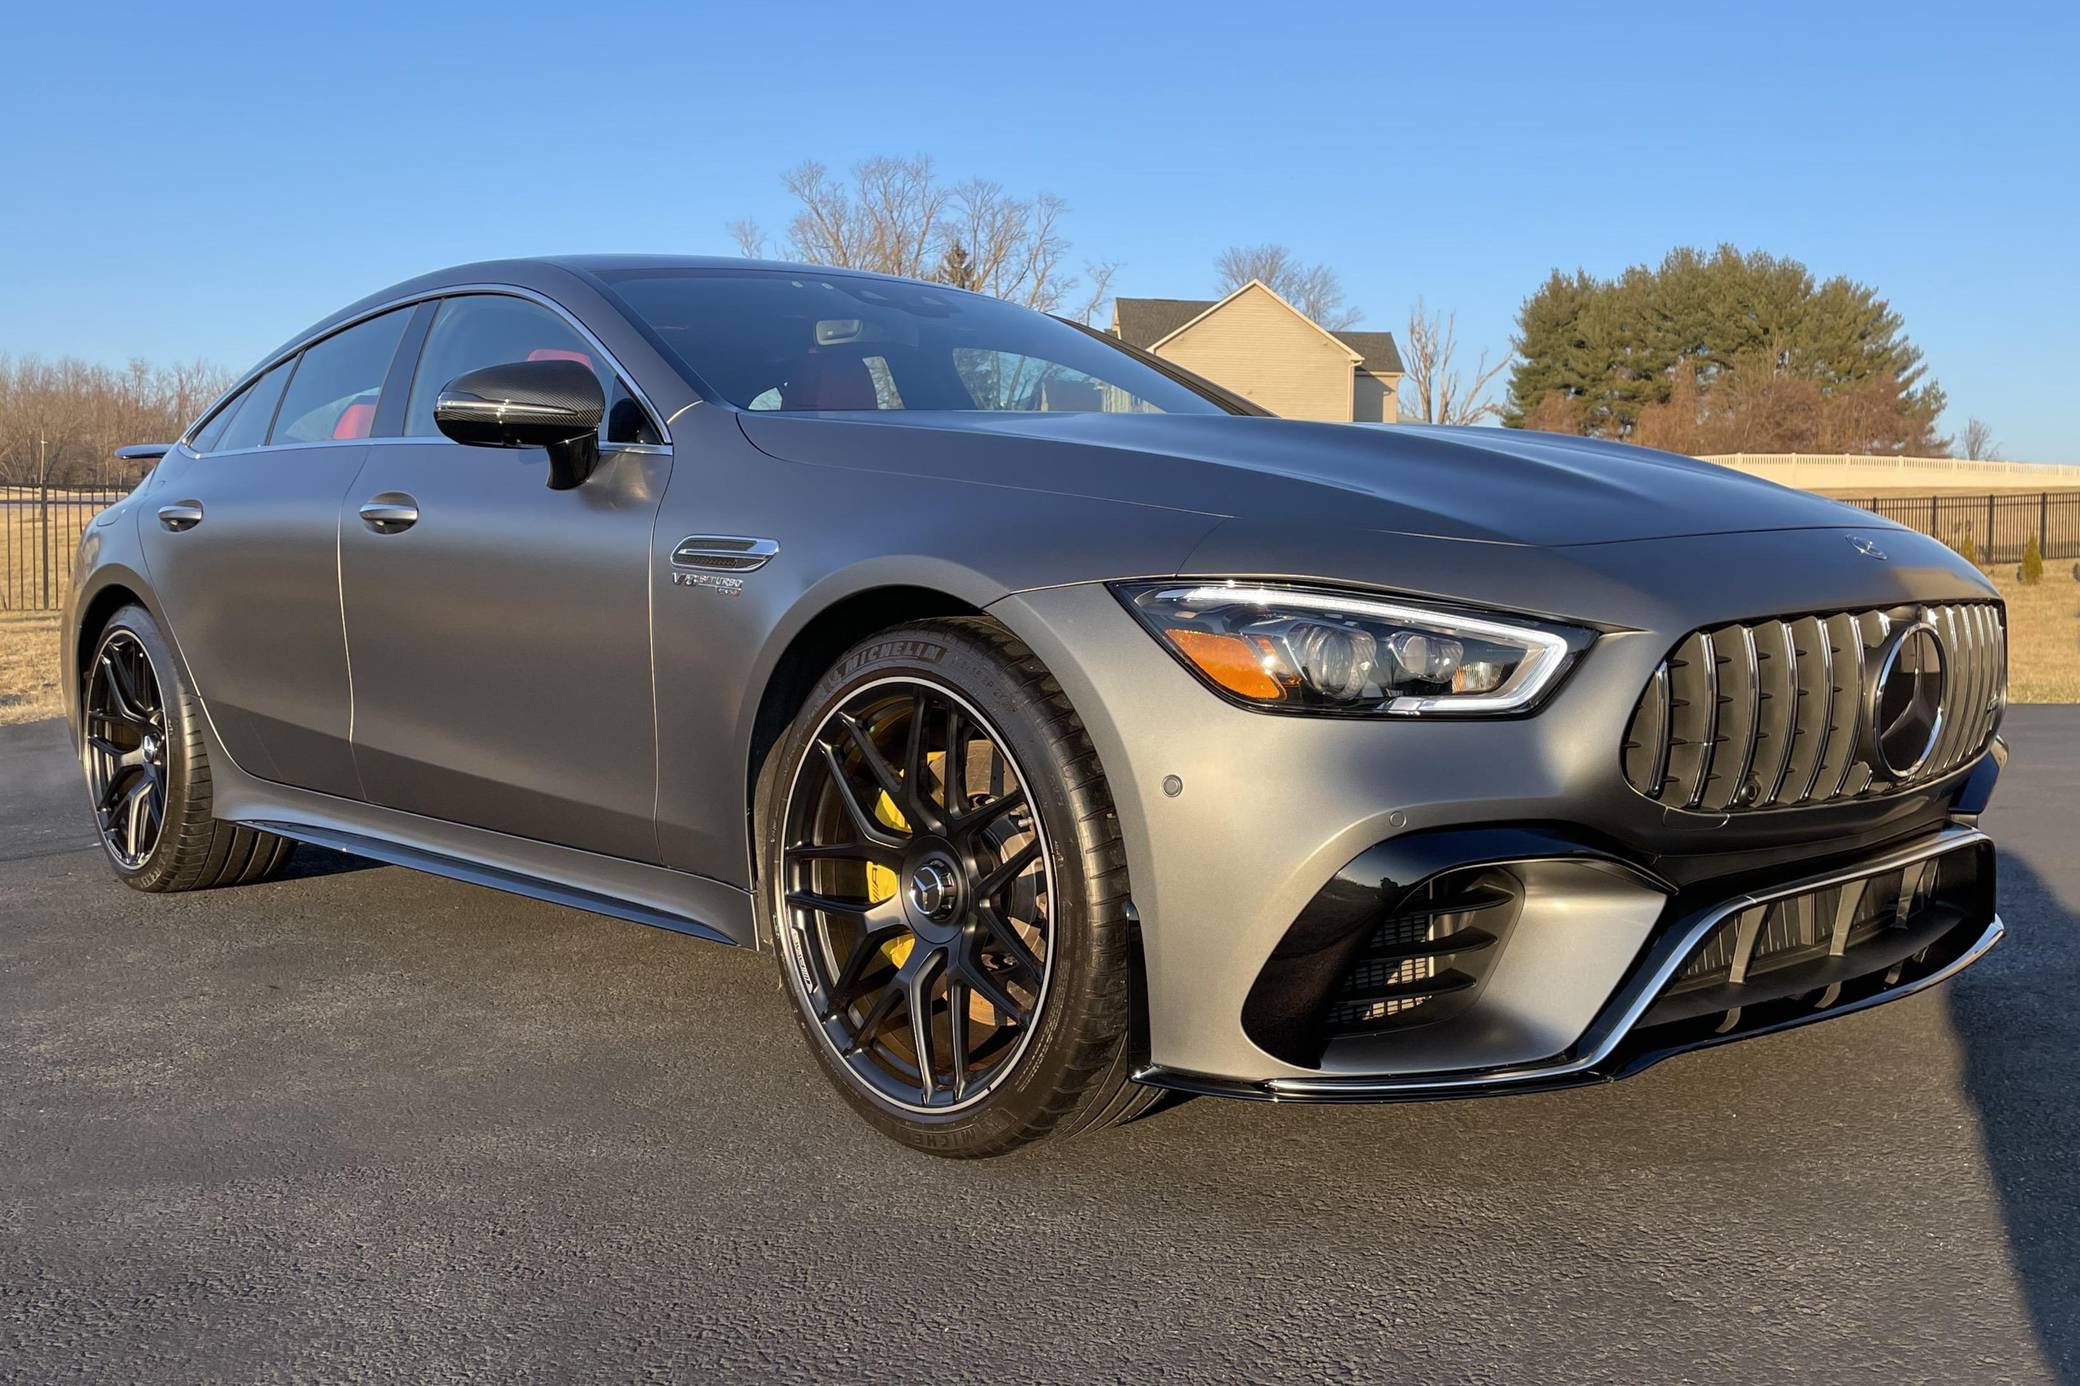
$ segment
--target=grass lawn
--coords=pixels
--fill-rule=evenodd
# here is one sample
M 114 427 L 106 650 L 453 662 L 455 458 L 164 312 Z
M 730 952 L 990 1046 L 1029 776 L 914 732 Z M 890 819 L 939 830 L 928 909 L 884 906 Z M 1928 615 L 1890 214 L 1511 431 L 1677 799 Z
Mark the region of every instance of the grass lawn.
M 54 612 L 0 612 L 0 726 L 59 716 L 63 712 L 58 674 L 59 658 L 58 614 Z
M 2049 564 L 2043 581 L 2026 587 L 2015 579 L 2013 566 L 2005 566 L 1992 575 L 2007 602 L 2010 643 L 2010 701 L 2017 703 L 2080 703 L 2080 584 L 2072 575 L 2070 563 Z M 37 612 L 0 612 L 0 726 L 61 715 L 57 614 Z
M 2014 703 L 2080 703 L 2080 582 L 2075 581 L 2070 561 L 2048 562 L 2041 582 L 2026 586 L 2016 580 L 2014 565 L 2004 565 L 1991 574 L 2008 605 L 2009 655 L 2009 700 Z

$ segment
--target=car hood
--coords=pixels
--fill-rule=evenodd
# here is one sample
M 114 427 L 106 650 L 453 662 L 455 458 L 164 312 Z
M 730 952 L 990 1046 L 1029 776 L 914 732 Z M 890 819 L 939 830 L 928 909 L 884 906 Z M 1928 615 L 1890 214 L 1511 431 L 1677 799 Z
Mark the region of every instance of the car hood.
M 1459 540 L 1546 546 L 1604 543 L 1701 534 L 1841 526 L 1890 527 L 1870 514 L 1688 457 L 1583 438 L 1506 429 L 1334 424 L 1259 417 L 1126 414 L 888 413 L 742 413 L 740 426 L 753 445 L 770 455 L 797 462 L 927 476 L 1231 517 L 1345 527 Z

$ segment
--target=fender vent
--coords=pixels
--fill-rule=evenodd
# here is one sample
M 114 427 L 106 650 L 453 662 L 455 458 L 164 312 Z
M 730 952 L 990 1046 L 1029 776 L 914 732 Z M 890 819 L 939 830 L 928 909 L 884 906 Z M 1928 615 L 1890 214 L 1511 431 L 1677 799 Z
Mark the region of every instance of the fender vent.
M 779 550 L 774 540 L 736 536 L 690 536 L 681 540 L 673 552 L 672 562 L 675 567 L 724 572 L 748 572 L 764 566 Z

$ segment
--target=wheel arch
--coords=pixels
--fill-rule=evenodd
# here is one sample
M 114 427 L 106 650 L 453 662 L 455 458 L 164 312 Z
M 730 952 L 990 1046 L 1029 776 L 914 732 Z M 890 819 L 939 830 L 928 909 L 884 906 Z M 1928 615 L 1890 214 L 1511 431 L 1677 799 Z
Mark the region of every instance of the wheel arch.
M 813 686 L 845 650 L 874 633 L 911 622 L 954 616 L 981 616 L 982 606 L 941 586 L 909 582 L 890 582 L 853 590 L 830 601 L 806 617 L 784 641 L 762 681 L 755 710 L 751 713 L 744 759 L 745 846 L 749 879 L 756 889 L 758 866 L 756 807 L 757 786 L 766 761 L 801 708 Z
M 181 657 L 148 586 L 140 574 L 120 565 L 109 564 L 97 571 L 75 599 L 72 609 L 74 613 L 62 632 L 65 643 L 61 666 L 67 676 L 63 691 L 66 720 L 77 730 L 79 701 L 88 662 L 104 628 L 116 612 L 131 604 L 143 608 L 153 619 L 177 657 Z

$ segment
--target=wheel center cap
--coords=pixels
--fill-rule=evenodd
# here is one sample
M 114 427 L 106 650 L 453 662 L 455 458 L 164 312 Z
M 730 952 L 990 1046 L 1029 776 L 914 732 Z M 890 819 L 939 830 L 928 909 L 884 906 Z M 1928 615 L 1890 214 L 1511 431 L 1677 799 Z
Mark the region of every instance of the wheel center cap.
M 944 921 L 952 916 L 957 906 L 957 881 L 949 865 L 938 861 L 926 861 L 915 868 L 911 875 L 908 888 L 910 903 L 919 914 L 935 921 Z

